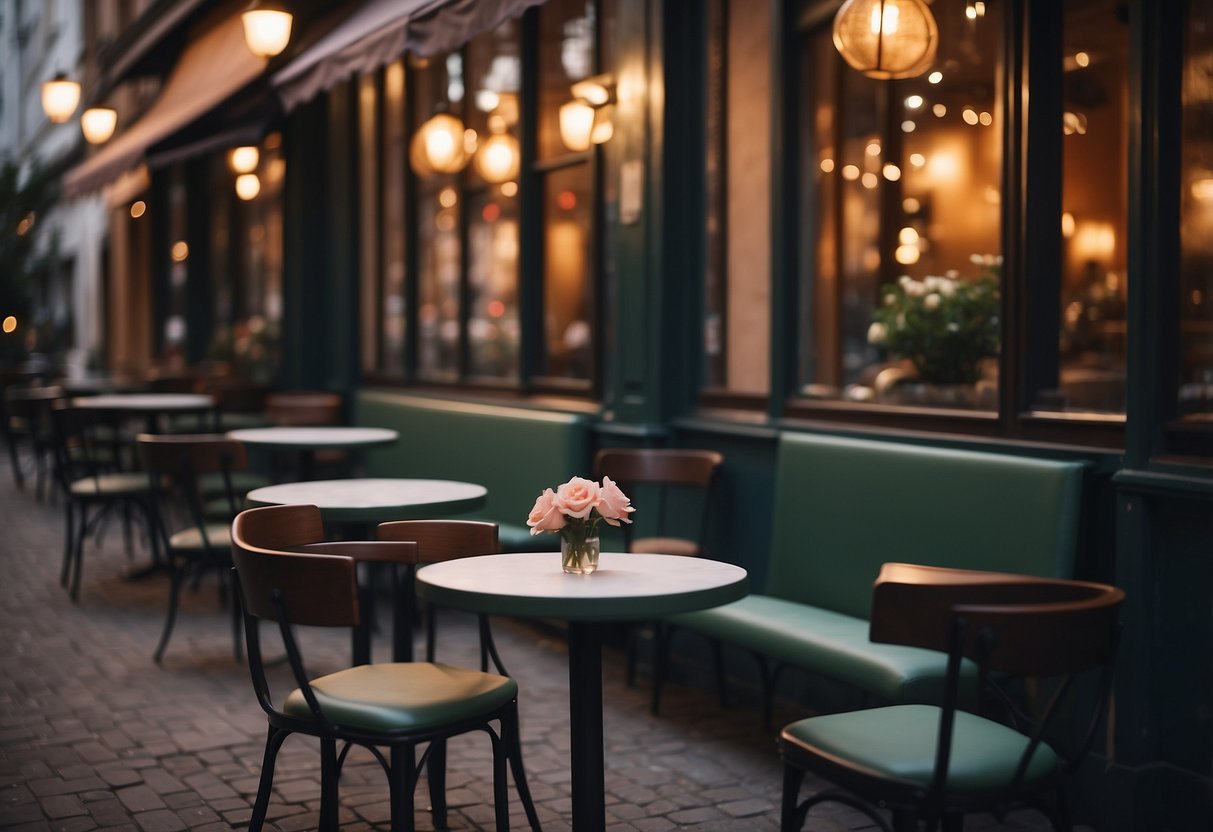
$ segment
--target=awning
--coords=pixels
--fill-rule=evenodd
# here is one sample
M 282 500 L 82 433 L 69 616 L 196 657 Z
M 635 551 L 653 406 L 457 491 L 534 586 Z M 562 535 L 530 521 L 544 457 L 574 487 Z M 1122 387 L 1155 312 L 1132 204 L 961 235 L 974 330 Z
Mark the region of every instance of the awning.
M 488 31 L 543 0 L 391 0 L 369 0 L 274 76 L 272 82 L 288 111 L 353 75 L 370 72 L 399 58 L 407 51 L 428 56 L 455 49 L 482 32 Z
M 100 151 L 68 173 L 63 180 L 64 195 L 73 197 L 101 187 L 143 161 L 147 150 L 216 108 L 261 76 L 266 68 L 266 59 L 253 55 L 246 46 L 240 18 L 237 14 L 192 40 L 181 56 L 157 98 L 140 119 L 107 143 Z

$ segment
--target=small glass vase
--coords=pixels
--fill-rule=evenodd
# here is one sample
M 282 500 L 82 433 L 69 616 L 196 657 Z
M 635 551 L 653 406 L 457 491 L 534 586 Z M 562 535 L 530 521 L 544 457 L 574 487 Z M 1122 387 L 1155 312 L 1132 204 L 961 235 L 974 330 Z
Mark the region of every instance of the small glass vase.
M 597 570 L 600 552 L 600 538 L 596 535 L 587 537 L 579 536 L 573 537 L 561 535 L 561 556 L 562 568 L 565 573 L 590 575 Z

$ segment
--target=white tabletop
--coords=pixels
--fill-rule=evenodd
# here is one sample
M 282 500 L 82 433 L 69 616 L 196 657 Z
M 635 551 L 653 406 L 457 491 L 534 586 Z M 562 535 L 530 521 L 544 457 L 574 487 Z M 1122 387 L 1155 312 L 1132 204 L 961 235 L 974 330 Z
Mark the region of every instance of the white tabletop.
M 398 433 L 394 430 L 372 427 L 344 427 L 336 426 L 290 427 L 284 426 L 240 429 L 229 431 L 227 437 L 252 445 L 267 445 L 286 448 L 309 449 L 339 448 L 390 444 L 398 440 Z
M 267 486 L 250 491 L 246 498 L 250 506 L 299 504 L 316 505 L 327 521 L 370 523 L 404 519 L 436 518 L 477 508 L 483 505 L 488 491 L 484 486 L 459 481 L 401 478 L 357 478 L 334 480 L 323 480 Z
M 198 394 L 155 393 L 136 393 L 132 394 L 113 394 L 81 397 L 73 400 L 73 405 L 79 407 L 132 411 L 152 411 L 199 410 L 213 407 L 215 403 L 213 396 Z
M 427 565 L 416 573 L 419 594 L 441 605 L 490 614 L 588 621 L 641 620 L 720 605 L 743 598 L 749 590 L 746 569 L 713 560 L 656 554 L 602 552 L 597 571 L 587 576 L 563 573 L 560 553 L 544 552 L 473 557 Z

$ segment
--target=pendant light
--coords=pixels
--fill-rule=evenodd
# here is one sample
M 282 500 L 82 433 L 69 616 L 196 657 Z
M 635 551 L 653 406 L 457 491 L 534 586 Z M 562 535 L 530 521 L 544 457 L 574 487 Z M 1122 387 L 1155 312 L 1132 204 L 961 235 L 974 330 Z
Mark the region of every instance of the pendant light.
M 76 111 L 80 99 L 81 89 L 79 82 L 68 79 L 63 73 L 59 73 L 52 80 L 45 82 L 41 85 L 41 99 L 44 112 L 53 123 L 66 123 Z
M 881 80 L 911 78 L 922 74 L 933 64 L 938 46 L 938 28 L 931 11 L 923 0 L 847 0 L 839 9 L 834 19 L 833 40 L 838 51 L 850 66 L 870 77 Z
M 112 136 L 116 128 L 117 114 L 115 109 L 102 106 L 95 106 L 87 109 L 81 114 L 80 123 L 84 138 L 91 144 L 103 144 Z

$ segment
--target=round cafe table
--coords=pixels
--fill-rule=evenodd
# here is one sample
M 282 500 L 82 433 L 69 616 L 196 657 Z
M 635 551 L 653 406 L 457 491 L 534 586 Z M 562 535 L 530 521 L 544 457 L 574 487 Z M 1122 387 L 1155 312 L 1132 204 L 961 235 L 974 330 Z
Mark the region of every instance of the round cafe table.
M 150 433 L 156 433 L 158 415 L 167 413 L 180 414 L 196 413 L 203 414 L 214 409 L 216 400 L 210 395 L 198 394 L 153 393 L 117 393 L 80 397 L 72 399 L 73 406 L 98 410 L 108 410 L 127 415 L 143 415 L 146 420 L 146 430 Z
M 705 559 L 652 554 L 602 553 L 597 571 L 591 575 L 566 574 L 561 570 L 559 554 L 550 552 L 480 556 L 426 565 L 417 571 L 418 594 L 437 604 L 487 614 L 568 620 L 572 797 L 572 828 L 578 832 L 601 832 L 605 827 L 601 665 L 601 623 L 644 620 L 726 604 L 744 597 L 748 591 L 747 572 L 740 567 Z
M 245 496 L 249 507 L 304 504 L 318 506 L 324 522 L 356 525 L 360 527 L 359 537 L 366 537 L 366 527 L 382 522 L 398 520 L 435 518 L 471 511 L 484 505 L 488 489 L 478 484 L 445 480 L 382 478 L 356 478 L 278 484 L 252 490 Z M 371 656 L 370 622 L 373 618 L 374 597 L 369 579 L 361 583 L 360 602 L 366 612 L 352 634 L 353 664 L 369 664 Z
M 229 431 L 226 436 L 247 445 L 297 451 L 300 455 L 300 477 L 305 480 L 311 480 L 314 470 L 314 451 L 325 449 L 354 449 L 390 445 L 397 441 L 399 435 L 395 430 L 373 427 L 353 427 L 331 426 L 297 427 L 280 426 L 276 427 L 248 428 Z

